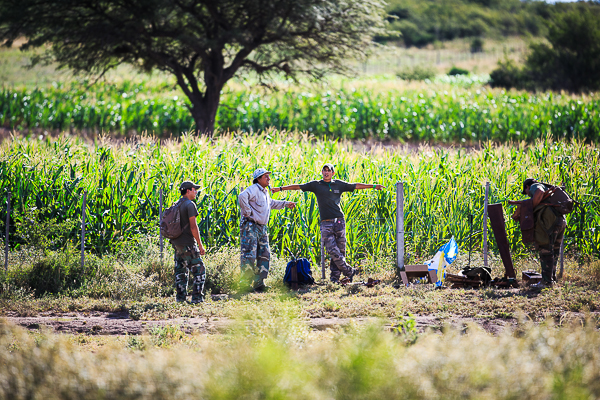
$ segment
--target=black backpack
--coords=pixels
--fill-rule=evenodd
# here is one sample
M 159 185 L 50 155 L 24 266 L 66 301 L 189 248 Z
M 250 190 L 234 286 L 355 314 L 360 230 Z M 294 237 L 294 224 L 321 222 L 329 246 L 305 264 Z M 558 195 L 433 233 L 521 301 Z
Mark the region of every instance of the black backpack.
M 163 214 L 162 220 L 160 224 L 160 232 L 163 237 L 170 239 L 175 239 L 182 235 L 184 230 L 189 226 L 189 221 L 185 226 L 181 227 L 181 217 L 180 206 L 188 199 L 182 198 L 165 210 Z

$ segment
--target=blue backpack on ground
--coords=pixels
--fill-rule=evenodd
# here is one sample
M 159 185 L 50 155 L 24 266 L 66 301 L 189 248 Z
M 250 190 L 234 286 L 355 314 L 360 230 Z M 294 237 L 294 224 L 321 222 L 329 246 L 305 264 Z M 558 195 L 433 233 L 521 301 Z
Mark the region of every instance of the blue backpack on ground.
M 291 287 L 292 285 L 292 275 L 291 270 L 294 265 L 297 267 L 297 275 L 298 285 L 311 285 L 315 283 L 315 281 L 312 275 L 310 262 L 306 258 L 301 258 L 297 259 L 293 258 L 287 265 L 285 274 L 283 279 L 286 286 Z

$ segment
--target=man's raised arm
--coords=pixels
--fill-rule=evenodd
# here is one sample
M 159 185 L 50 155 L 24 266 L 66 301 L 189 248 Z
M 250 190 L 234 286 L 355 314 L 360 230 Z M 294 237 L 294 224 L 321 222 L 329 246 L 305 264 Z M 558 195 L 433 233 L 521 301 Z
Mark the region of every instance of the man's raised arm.
M 370 184 L 358 183 L 354 183 L 355 186 L 356 184 L 355 190 L 368 189 L 372 189 L 381 190 L 386 187 L 385 186 L 378 184 Z
M 273 193 L 277 193 L 277 192 L 286 190 L 289 191 L 296 190 L 300 190 L 300 185 L 298 184 L 294 184 L 285 186 L 278 187 L 274 187 L 271 189 Z

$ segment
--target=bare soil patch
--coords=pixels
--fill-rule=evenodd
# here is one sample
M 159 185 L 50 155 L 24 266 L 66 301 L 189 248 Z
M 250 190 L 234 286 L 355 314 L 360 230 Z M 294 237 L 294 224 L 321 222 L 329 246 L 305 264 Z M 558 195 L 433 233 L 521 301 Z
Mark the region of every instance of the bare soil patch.
M 134 320 L 130 318 L 128 312 L 94 312 L 92 313 L 48 313 L 30 317 L 25 317 L 9 314 L 4 318 L 11 323 L 32 330 L 49 329 L 56 333 L 102 335 L 138 335 L 147 333 L 154 327 L 173 325 L 179 326 L 185 333 L 221 334 L 226 332 L 235 323 L 233 319 L 221 317 L 198 317 L 150 320 Z M 446 326 L 450 326 L 456 329 L 464 329 L 467 325 L 475 323 L 488 333 L 497 334 L 509 327 L 514 327 L 517 323 L 516 319 L 496 319 L 472 318 L 457 316 L 442 318 L 431 316 L 415 316 L 416 328 L 420 333 L 428 329 L 439 330 Z M 362 324 L 377 321 L 372 317 L 344 318 L 333 317 L 329 318 L 312 318 L 305 320 L 312 330 L 334 329 L 352 322 Z M 387 329 L 393 329 L 392 323 L 387 323 L 383 326 Z

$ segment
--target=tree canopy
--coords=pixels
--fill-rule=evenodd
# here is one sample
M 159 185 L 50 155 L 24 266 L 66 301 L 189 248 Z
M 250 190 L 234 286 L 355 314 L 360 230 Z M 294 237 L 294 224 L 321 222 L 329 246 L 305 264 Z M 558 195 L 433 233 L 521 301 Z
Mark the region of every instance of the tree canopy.
M 380 0 L 86 0 L 0 0 L 0 37 L 8 47 L 18 38 L 27 38 L 22 48 L 48 46 L 48 50 L 33 62 L 53 62 L 81 73 L 100 75 L 120 64 L 128 63 L 144 71 L 160 70 L 171 73 L 189 100 L 189 109 L 196 123 L 197 132 L 212 134 L 222 89 L 229 79 L 243 71 L 254 71 L 262 79 L 269 79 L 273 74 L 280 73 L 293 77 L 300 72 L 316 78 L 329 71 L 344 72 L 349 70 L 344 60 L 365 57 L 372 36 L 381 33 L 384 25 L 384 3 Z
M 530 51 L 523 68 L 519 68 L 510 59 L 500 63 L 499 68 L 491 73 L 491 85 L 508 88 L 513 87 L 532 90 L 537 89 L 565 90 L 571 92 L 594 91 L 600 89 L 600 5 L 591 3 L 582 3 L 574 5 L 565 5 L 560 7 L 561 12 L 556 12 L 553 16 L 546 36 L 547 42 L 535 43 L 530 46 Z

